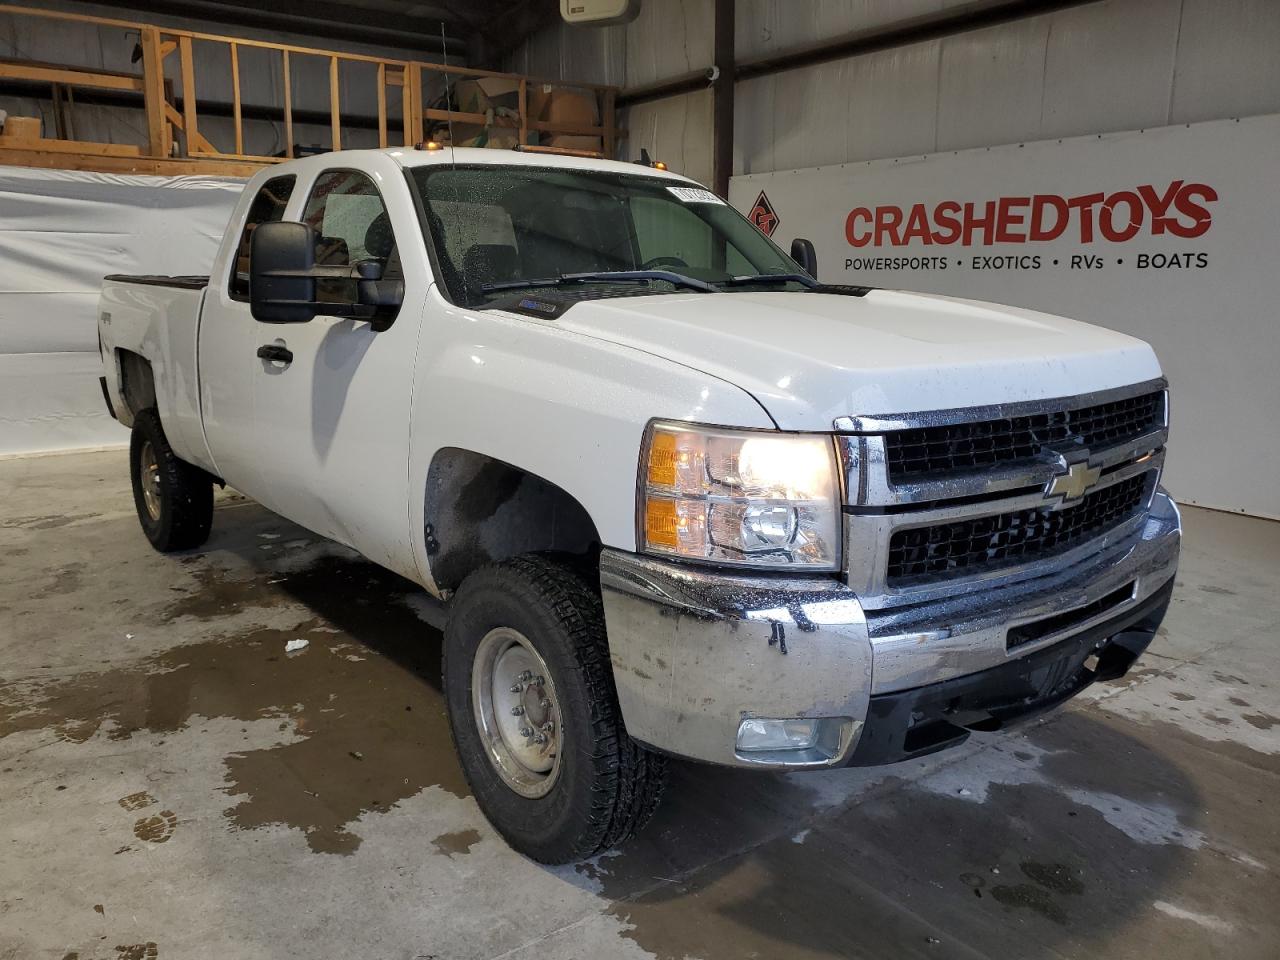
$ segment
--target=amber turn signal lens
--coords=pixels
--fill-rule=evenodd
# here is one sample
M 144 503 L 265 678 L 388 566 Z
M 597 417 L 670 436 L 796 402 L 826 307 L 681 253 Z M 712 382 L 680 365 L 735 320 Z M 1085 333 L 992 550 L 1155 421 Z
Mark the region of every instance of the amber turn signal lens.
M 645 523 L 646 538 L 649 545 L 674 549 L 678 543 L 678 524 L 676 503 L 671 499 L 649 497 L 646 504 Z
M 677 437 L 671 432 L 655 432 L 652 437 L 649 453 L 648 468 L 648 480 L 650 484 L 670 487 L 676 484 L 677 450 Z

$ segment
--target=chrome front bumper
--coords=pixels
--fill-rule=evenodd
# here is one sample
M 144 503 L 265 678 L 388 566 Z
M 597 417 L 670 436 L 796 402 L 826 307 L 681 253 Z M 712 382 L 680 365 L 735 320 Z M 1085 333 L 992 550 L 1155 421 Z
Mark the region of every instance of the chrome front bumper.
M 985 671 L 994 676 L 1016 660 L 1044 659 L 1044 651 L 1124 617 L 1126 611 L 1149 608 L 1156 594 L 1168 586 L 1177 568 L 1181 527 L 1176 504 L 1160 490 L 1142 526 L 1122 540 L 1111 542 L 1073 565 L 1017 582 L 963 591 L 910 606 L 865 611 L 856 593 L 835 576 L 747 576 L 653 559 L 609 548 L 602 552 L 600 570 L 607 630 L 620 706 L 629 735 L 655 748 L 682 757 L 735 766 L 795 769 L 839 766 L 852 759 L 875 698 L 974 675 L 978 688 Z M 767 753 L 741 752 L 735 747 L 740 723 L 747 718 L 785 719 L 827 717 L 829 734 L 811 749 Z M 1070 622 L 1012 650 L 1006 649 L 1009 628 L 1065 615 Z M 1131 586 L 1131 593 L 1093 616 L 1068 617 Z

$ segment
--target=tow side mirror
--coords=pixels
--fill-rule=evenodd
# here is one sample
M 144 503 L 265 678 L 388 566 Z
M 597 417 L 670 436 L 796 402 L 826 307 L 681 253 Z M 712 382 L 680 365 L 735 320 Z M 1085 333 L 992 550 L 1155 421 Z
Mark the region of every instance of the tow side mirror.
M 251 313 L 257 321 L 267 323 L 297 323 L 311 321 L 316 315 L 315 251 L 318 238 L 314 229 L 303 222 L 282 222 L 261 223 L 252 232 L 249 259 Z
M 341 265 L 316 265 L 315 258 L 319 237 L 316 231 L 305 223 L 284 221 L 263 223 L 256 228 L 251 237 L 249 265 L 251 313 L 256 320 L 266 323 L 295 323 L 311 321 L 316 315 L 348 317 L 370 321 L 375 331 L 388 327 L 405 297 L 403 279 L 384 279 L 384 263 L 374 258 Z M 317 281 L 340 284 L 354 290 L 355 302 L 329 299 L 317 301 Z
M 814 244 L 809 239 L 797 238 L 792 241 L 790 253 L 791 258 L 803 268 L 805 272 L 817 280 L 817 258 Z

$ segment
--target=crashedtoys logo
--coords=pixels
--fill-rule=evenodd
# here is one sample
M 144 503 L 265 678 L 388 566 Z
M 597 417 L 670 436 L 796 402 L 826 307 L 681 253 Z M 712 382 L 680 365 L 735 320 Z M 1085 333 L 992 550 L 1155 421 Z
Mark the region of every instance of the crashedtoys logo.
M 1147 184 L 1110 193 L 1098 192 L 1069 197 L 1053 194 L 1005 196 L 983 202 L 945 200 L 929 208 L 922 202 L 910 206 L 888 205 L 855 207 L 846 218 L 845 233 L 848 243 L 857 249 L 868 245 L 900 247 L 915 242 L 927 245 L 975 245 L 1040 243 L 1061 239 L 1088 245 L 1098 239 L 1114 242 L 1127 242 L 1142 234 L 1152 237 L 1170 236 L 1185 239 L 1203 236 L 1213 224 L 1209 205 L 1218 200 L 1218 192 L 1209 184 L 1176 180 L 1161 188 Z

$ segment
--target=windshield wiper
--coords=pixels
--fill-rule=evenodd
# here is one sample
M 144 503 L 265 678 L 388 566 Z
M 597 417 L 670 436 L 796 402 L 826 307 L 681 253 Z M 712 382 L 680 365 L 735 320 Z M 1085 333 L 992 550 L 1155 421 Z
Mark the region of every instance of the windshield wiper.
M 723 281 L 717 281 L 717 286 L 724 287 L 733 287 L 790 282 L 800 283 L 811 290 L 821 286 L 816 280 L 806 274 L 791 273 L 787 274 L 762 274 L 733 277 Z
M 716 292 L 716 287 L 707 282 L 668 271 L 658 270 L 638 270 L 634 271 L 609 271 L 566 274 L 556 277 L 503 281 L 483 284 L 480 289 L 484 293 L 518 289 L 568 286 L 581 283 L 643 282 L 660 281 L 701 292 Z

